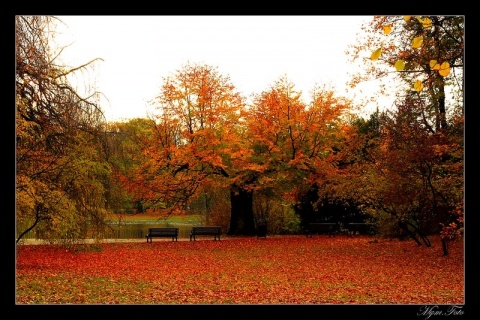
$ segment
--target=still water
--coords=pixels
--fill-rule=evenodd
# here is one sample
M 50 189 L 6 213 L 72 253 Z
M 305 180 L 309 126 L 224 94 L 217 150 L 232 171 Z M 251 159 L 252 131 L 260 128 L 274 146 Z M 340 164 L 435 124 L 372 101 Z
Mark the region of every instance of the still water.
M 103 238 L 108 239 L 126 239 L 145 238 L 149 228 L 156 227 L 175 227 L 179 228 L 179 233 L 178 238 L 189 238 L 190 232 L 193 225 L 189 224 L 183 224 L 161 223 L 157 223 L 155 224 L 136 224 L 110 225 L 111 229 L 104 234 Z
M 188 238 L 193 225 L 191 224 L 173 223 L 169 223 L 161 222 L 163 223 L 143 224 L 136 223 L 114 224 L 110 224 L 108 228 L 104 232 L 102 235 L 102 238 L 107 239 L 145 239 L 146 234 L 148 233 L 148 229 L 152 227 L 175 227 L 179 228 L 179 233 L 178 238 Z M 41 239 L 43 238 L 41 234 L 31 231 L 23 237 L 26 239 Z

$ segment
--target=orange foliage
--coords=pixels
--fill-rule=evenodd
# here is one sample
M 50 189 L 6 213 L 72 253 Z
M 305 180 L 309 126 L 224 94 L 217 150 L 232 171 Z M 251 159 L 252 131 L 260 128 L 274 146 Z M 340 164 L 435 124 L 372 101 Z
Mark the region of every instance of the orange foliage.
M 275 183 L 285 190 L 285 197 L 290 199 L 291 190 L 297 188 L 299 179 L 312 180 L 315 175 L 323 175 L 327 172 L 335 171 L 331 147 L 335 145 L 340 141 L 342 133 L 341 127 L 342 119 L 352 108 L 350 102 L 345 99 L 337 97 L 334 92 L 326 87 L 315 87 L 312 93 L 312 101 L 309 105 L 303 101 L 300 92 L 295 91 L 294 86 L 286 77 L 281 77 L 270 90 L 256 96 L 249 113 L 246 117 L 253 150 L 251 161 L 259 165 L 259 181 L 264 184 L 263 187 L 271 186 Z M 251 164 L 249 168 L 255 168 Z M 267 171 L 270 176 L 265 175 Z
M 158 203 L 180 211 L 192 197 L 199 194 L 205 186 L 214 183 L 224 183 L 220 177 L 226 177 L 235 147 L 239 140 L 237 129 L 241 122 L 240 110 L 243 106 L 243 99 L 230 83 L 230 79 L 219 74 L 215 68 L 207 65 L 187 64 L 173 76 L 166 78 L 160 94 L 153 103 L 158 112 L 154 117 L 155 125 L 151 128 L 152 134 L 150 140 L 145 142 L 143 153 L 145 159 L 143 163 L 129 172 L 128 177 L 122 177 L 121 181 L 126 189 L 140 200 L 152 203 Z

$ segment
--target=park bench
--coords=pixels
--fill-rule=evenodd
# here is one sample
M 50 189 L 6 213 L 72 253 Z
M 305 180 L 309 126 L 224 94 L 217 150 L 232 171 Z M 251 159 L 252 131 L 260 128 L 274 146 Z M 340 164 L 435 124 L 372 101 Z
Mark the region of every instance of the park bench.
M 348 235 L 353 236 L 357 234 L 370 234 L 371 232 L 371 224 L 367 223 L 349 223 L 346 225 L 347 229 Z
M 217 236 L 219 241 L 220 239 L 221 231 L 221 227 L 217 226 L 195 226 L 197 227 L 193 227 L 190 233 L 190 241 L 195 240 L 196 240 L 196 236 L 203 235 L 212 235 L 214 236 L 214 240 L 217 240 Z
M 147 236 L 146 234 L 147 243 L 150 242 L 151 244 L 153 236 L 154 237 L 172 237 L 172 241 L 178 241 L 178 228 L 168 227 L 160 227 L 156 228 L 149 228 L 148 231 Z
M 327 234 L 331 236 L 333 236 L 338 232 L 339 228 L 338 224 L 336 223 L 309 223 L 306 229 L 306 236 L 311 238 L 313 234 Z

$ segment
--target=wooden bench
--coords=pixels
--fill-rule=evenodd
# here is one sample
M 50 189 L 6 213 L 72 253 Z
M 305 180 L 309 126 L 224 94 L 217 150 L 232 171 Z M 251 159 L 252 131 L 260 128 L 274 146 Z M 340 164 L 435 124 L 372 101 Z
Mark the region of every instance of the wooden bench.
M 306 236 L 311 238 L 314 233 L 319 234 L 327 234 L 331 236 L 333 236 L 338 232 L 339 228 L 338 224 L 336 223 L 309 223 L 306 230 Z
M 195 241 L 196 240 L 196 236 L 201 235 L 212 235 L 214 236 L 214 240 L 217 240 L 217 236 L 219 241 L 220 239 L 221 231 L 221 227 L 219 226 L 196 226 L 198 227 L 193 227 L 190 233 L 190 241 L 194 240 Z
M 153 236 L 154 237 L 172 237 L 172 241 L 178 241 L 178 236 L 179 228 L 167 227 L 159 227 L 157 228 L 149 228 L 148 231 L 147 236 L 146 234 L 147 243 L 150 242 L 151 244 Z

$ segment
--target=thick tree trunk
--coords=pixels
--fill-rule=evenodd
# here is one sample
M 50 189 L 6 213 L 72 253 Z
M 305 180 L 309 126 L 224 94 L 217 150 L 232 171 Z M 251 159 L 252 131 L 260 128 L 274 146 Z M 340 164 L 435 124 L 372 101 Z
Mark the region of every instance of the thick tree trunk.
M 230 192 L 231 200 L 231 210 L 230 227 L 228 233 L 230 235 L 255 235 L 255 227 L 253 209 L 253 192 L 248 190 L 243 189 L 236 186 L 233 186 Z

